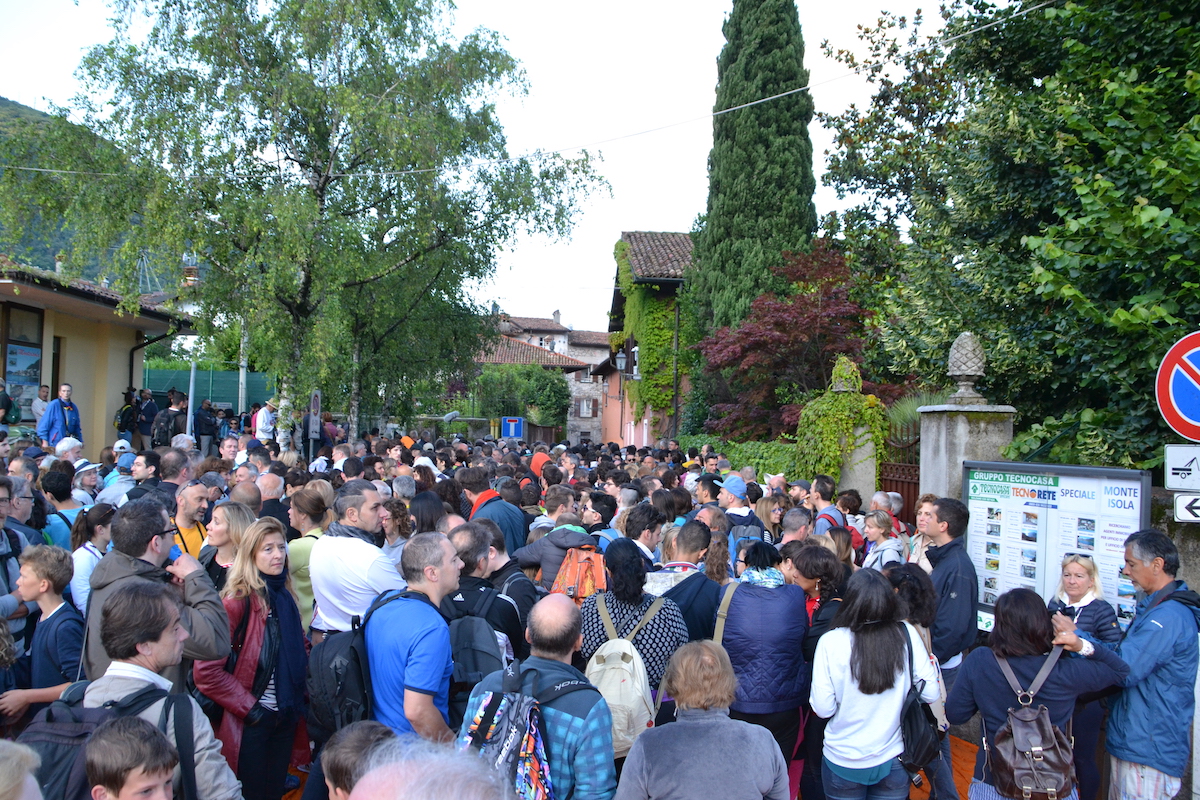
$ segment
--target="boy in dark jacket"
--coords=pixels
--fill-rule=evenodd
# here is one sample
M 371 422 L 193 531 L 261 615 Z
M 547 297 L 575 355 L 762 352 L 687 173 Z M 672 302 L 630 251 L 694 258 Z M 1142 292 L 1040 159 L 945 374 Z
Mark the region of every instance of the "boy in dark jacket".
M 16 589 L 24 601 L 37 603 L 41 611 L 41 620 L 35 630 L 29 654 L 22 656 L 14 667 L 19 688 L 0 695 L 0 716 L 15 718 L 22 716 L 27 709 L 35 713 L 46 704 L 58 699 L 64 689 L 77 679 L 84 630 L 83 619 L 72 604 L 64 602 L 62 596 L 73 575 L 73 563 L 70 553 L 65 549 L 44 545 L 27 547 L 21 554 L 21 569 Z

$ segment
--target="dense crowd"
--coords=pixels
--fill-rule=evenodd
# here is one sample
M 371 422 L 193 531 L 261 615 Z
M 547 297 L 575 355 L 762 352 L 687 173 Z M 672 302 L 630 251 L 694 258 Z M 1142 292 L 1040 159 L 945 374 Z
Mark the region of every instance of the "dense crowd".
M 276 441 L 274 404 L 193 437 L 172 427 L 167 445 L 131 439 L 149 408 L 132 394 L 114 422 L 120 435 L 95 464 L 84 458 L 69 415 L 41 441 L 0 439 L 8 474 L 0 478 L 0 716 L 6 741 L 0 741 L 0 797 L 274 799 L 296 790 L 305 798 L 696 798 L 903 798 L 924 779 L 936 798 L 956 798 L 948 727 L 979 717 L 982 736 L 970 798 L 1010 797 L 1032 779 L 1036 796 L 1098 798 L 1105 766 L 1111 799 L 1167 798 L 1178 791 L 1188 758 L 1200 598 L 1176 578 L 1180 560 L 1171 539 L 1153 529 L 1136 532 L 1126 542 L 1126 574 L 1143 596 L 1129 630 L 1121 630 L 1090 557 L 1070 555 L 1050 604 L 1026 588 L 1000 595 L 990 635 L 977 632 L 977 575 L 963 545 L 969 511 L 958 499 L 921 495 L 909 526 L 898 494 L 838 487 L 829 476 L 759 475 L 711 450 L 684 452 L 671 440 L 652 448 L 381 436 L 372 431 L 346 442 L 336 425 L 321 425 L 309 459 Z M 1022 722 L 1012 714 L 1030 695 L 1067 754 L 1024 772 L 1004 759 Z M 914 764 L 909 709 L 920 708 L 933 734 L 933 752 Z M 149 425 L 168 409 L 187 415 L 187 398 L 178 392 Z

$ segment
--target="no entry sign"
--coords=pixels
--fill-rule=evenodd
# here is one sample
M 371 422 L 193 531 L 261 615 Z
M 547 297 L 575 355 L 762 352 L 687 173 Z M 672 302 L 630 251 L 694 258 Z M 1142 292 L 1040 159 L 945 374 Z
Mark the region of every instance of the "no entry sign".
M 1194 441 L 1200 441 L 1200 331 L 1186 336 L 1170 348 L 1161 363 L 1157 374 L 1155 390 L 1157 404 L 1164 419 L 1173 430 L 1184 438 Z

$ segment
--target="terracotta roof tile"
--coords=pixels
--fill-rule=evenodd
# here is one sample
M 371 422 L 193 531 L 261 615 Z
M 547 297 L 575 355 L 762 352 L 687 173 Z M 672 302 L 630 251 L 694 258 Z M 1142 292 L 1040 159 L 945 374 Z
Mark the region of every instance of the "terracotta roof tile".
M 686 233 L 658 232 L 623 232 L 621 239 L 629 245 L 629 260 L 634 277 L 639 280 L 666 279 L 683 280 L 685 268 L 691 265 L 693 246 L 690 235 Z
M 551 367 L 555 367 L 572 372 L 589 368 L 588 363 L 506 336 L 502 336 L 479 355 L 479 362 L 483 364 L 535 364 Z
M 608 347 L 610 343 L 610 333 L 601 331 L 571 331 L 568 335 L 568 343 L 574 345 L 596 347 Z
M 4 254 L 0 254 L 0 272 L 22 273 L 33 278 L 42 280 L 89 294 L 115 305 L 121 302 L 123 295 L 98 283 L 80 278 L 69 278 L 54 271 L 45 270 L 16 262 Z M 164 307 L 164 303 L 171 298 L 163 293 L 138 296 L 141 309 L 183 317 Z
M 526 331 L 540 331 L 567 332 L 569 329 L 550 318 L 509 317 L 509 320 L 520 328 Z

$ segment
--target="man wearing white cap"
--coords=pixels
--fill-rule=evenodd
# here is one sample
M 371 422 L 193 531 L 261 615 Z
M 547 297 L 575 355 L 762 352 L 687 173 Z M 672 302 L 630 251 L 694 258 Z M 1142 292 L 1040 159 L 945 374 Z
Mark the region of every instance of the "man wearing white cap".
M 277 402 L 276 398 L 270 398 L 255 416 L 255 438 L 264 443 L 270 441 L 275 435 L 275 428 L 277 417 Z

